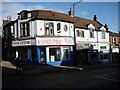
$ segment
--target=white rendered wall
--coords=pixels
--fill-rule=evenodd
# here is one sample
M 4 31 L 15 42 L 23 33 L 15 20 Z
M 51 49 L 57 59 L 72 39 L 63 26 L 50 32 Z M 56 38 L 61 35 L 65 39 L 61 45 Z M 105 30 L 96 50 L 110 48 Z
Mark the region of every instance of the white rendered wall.
M 76 35 L 76 42 L 97 42 L 97 34 L 95 30 L 94 33 L 94 38 L 90 38 L 90 31 L 86 29 L 82 29 L 76 28 L 75 31 L 79 30 L 84 31 L 84 37 L 81 37 Z M 77 32 L 76 33 L 77 35 Z
M 37 31 L 37 36 L 45 35 L 43 34 L 45 33 L 44 26 L 44 21 L 40 20 L 36 20 L 37 28 L 36 27 Z
M 17 38 L 17 23 L 14 23 L 14 37 Z
M 54 35 L 57 36 L 72 36 L 73 38 L 74 34 L 73 29 L 73 24 L 71 23 L 59 21 L 49 21 L 41 20 L 38 20 L 34 21 L 34 28 L 37 28 L 35 30 L 37 29 L 37 33 L 36 31 L 33 32 L 38 35 L 36 36 L 43 36 L 45 33 L 45 22 L 53 22 L 54 26 Z M 58 23 L 62 24 L 60 26 L 60 31 L 62 32 L 58 33 L 57 30 L 57 25 Z M 64 30 L 64 25 L 67 25 L 67 29 L 69 30 L 65 31 Z
M 103 39 L 102 38 L 102 31 L 98 31 L 98 42 L 108 42 L 109 44 L 109 33 L 105 32 L 105 37 L 107 38 Z

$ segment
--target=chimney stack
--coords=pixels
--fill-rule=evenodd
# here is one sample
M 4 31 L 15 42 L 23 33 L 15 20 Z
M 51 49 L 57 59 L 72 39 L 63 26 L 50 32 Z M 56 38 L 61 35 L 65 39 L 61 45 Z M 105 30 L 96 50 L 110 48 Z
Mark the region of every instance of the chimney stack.
M 72 18 L 74 16 L 73 13 L 72 9 L 70 7 L 70 11 L 68 13 Z
M 7 16 L 7 20 L 11 21 L 11 16 L 9 16 L 11 15 Z
M 105 24 L 105 26 L 103 27 L 105 27 L 107 32 L 108 32 L 108 28 L 109 29 L 107 24 Z
M 95 14 L 93 20 L 97 22 L 98 20 L 97 16 Z

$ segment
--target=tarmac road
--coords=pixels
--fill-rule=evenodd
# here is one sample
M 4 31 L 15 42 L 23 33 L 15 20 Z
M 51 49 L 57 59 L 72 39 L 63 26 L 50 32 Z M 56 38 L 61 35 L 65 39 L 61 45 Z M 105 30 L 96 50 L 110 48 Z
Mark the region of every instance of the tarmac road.
M 63 69 L 53 72 L 55 71 L 49 72 L 42 72 L 34 73 L 36 69 L 34 69 L 32 75 L 31 73 L 27 74 L 25 74 L 25 72 L 20 73 L 16 74 L 15 75 L 15 71 L 12 69 L 4 68 L 3 66 L 2 72 L 3 70 L 2 81 L 2 87 L 3 89 L 8 88 L 119 88 L 120 82 L 119 76 L 120 71 L 118 66 L 116 67 L 102 68 L 90 69 L 91 70 L 87 69 L 83 70 L 75 69 L 71 69 L 61 70 Z M 13 73 L 14 71 L 14 75 Z

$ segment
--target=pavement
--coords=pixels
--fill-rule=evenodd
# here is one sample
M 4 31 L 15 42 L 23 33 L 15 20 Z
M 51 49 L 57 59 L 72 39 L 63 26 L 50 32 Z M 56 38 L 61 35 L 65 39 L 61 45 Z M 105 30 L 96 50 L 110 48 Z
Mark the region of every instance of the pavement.
M 47 65 L 43 64 L 45 65 L 41 64 L 32 64 L 34 65 L 27 64 L 25 67 L 25 71 L 22 73 L 26 74 L 30 74 L 45 73 L 58 72 L 72 70 L 70 69 L 75 70 L 80 70 L 81 71 L 86 70 L 90 70 L 98 68 L 96 69 L 101 68 L 115 67 L 120 65 L 120 64 L 105 64 L 91 65 L 82 65 L 84 66 L 79 65 L 73 66 L 75 65 L 69 66 L 53 66 Z M 2 61 L 1 65 L 3 70 L 2 70 L 4 74 L 2 75 L 6 74 L 9 75 L 12 74 L 10 75 L 15 74 L 17 73 L 15 71 L 16 67 L 14 62 L 6 61 Z

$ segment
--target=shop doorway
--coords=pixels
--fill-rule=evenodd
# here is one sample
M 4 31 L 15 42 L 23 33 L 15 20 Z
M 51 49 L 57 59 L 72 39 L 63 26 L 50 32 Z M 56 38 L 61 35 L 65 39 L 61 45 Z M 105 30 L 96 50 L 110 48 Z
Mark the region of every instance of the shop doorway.
M 49 48 L 49 62 L 60 61 L 60 48 Z
M 32 61 L 34 63 L 38 63 L 37 56 L 37 48 L 33 48 L 31 49 Z

